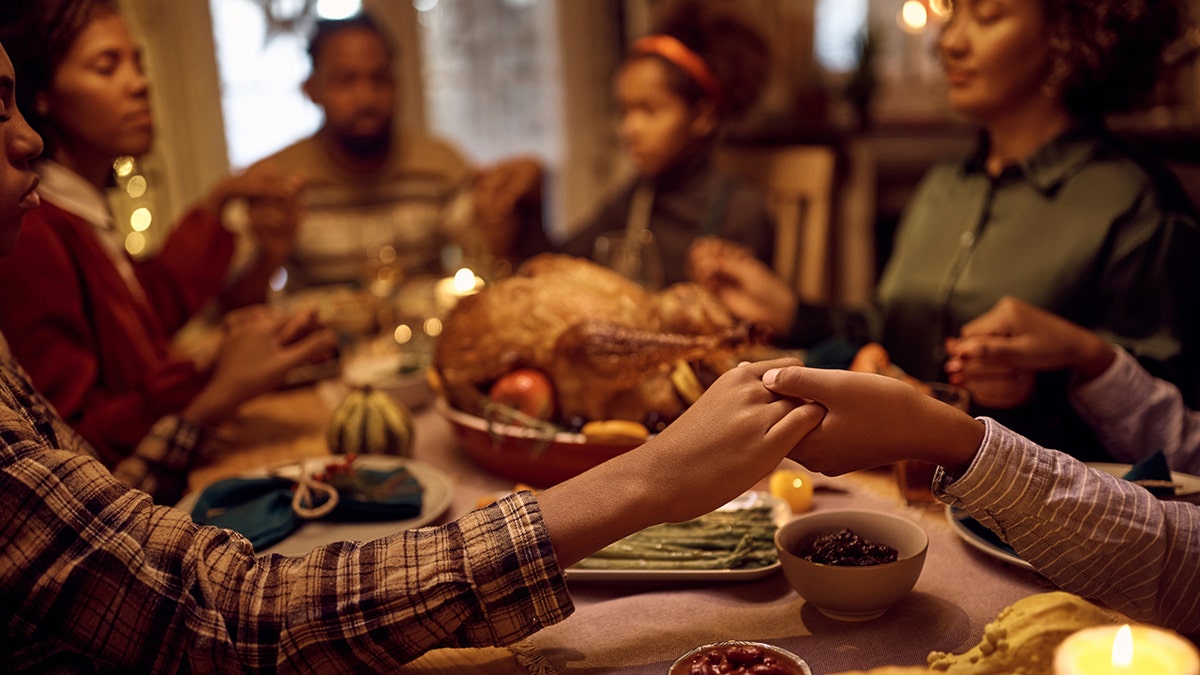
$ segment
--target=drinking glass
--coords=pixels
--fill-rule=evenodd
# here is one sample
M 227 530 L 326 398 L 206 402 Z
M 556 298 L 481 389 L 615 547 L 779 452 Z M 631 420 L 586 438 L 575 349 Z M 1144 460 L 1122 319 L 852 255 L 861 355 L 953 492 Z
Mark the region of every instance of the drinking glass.
M 606 232 L 598 236 L 594 244 L 593 260 L 638 283 L 648 290 L 659 290 L 663 285 L 665 279 L 661 254 L 652 232 L 643 228 L 630 233 L 624 230 Z
M 936 507 L 942 505 L 932 493 L 932 484 L 938 464 L 929 462 L 909 459 L 893 463 L 893 470 L 901 496 L 908 505 Z M 924 384 L 929 390 L 930 395 L 965 412 L 969 410 L 969 393 L 961 387 L 947 383 L 929 382 Z

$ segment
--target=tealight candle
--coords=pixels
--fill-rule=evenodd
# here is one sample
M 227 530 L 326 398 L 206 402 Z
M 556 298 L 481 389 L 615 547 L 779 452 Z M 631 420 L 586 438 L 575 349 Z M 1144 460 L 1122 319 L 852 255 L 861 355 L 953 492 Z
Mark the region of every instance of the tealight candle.
M 438 281 L 435 290 L 436 302 L 439 310 L 443 312 L 453 308 L 460 299 L 478 292 L 484 285 L 484 280 L 468 268 L 460 268 L 453 277 L 448 277 Z
M 1081 630 L 1070 635 L 1060 644 L 1055 653 L 1054 664 L 1054 675 L 1200 675 L 1200 653 L 1194 645 L 1174 632 L 1152 626 L 1151 625 L 1098 626 Z

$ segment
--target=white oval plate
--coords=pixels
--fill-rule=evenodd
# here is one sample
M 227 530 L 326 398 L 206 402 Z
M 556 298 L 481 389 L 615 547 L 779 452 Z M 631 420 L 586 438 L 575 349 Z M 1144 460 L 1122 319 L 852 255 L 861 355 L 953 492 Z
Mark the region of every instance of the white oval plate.
M 258 555 L 277 553 L 290 556 L 302 556 L 323 545 L 341 541 L 369 541 L 401 531 L 421 527 L 439 518 L 450 506 L 453 496 L 453 485 L 451 479 L 439 469 L 420 461 L 388 455 L 360 455 L 355 464 L 364 468 L 385 471 L 406 467 L 424 488 L 421 515 L 405 520 L 358 522 L 329 522 L 318 520 L 306 522 L 290 535 L 268 548 L 258 551 Z M 239 477 L 252 478 L 268 476 L 273 468 L 280 476 L 299 475 L 299 462 L 281 466 L 267 467 L 244 474 Z M 319 470 L 335 458 L 331 456 L 304 459 L 304 468 L 310 472 Z M 197 491 L 184 496 L 176 507 L 190 513 L 199 495 Z

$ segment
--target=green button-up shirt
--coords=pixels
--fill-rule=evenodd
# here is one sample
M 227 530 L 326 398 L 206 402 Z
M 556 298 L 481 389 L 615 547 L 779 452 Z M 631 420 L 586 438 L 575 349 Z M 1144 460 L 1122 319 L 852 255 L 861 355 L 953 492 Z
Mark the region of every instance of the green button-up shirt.
M 878 336 L 899 366 L 922 379 L 943 379 L 944 337 L 958 335 L 964 324 L 989 310 L 1002 297 L 1009 294 L 1094 330 L 1129 350 L 1153 373 L 1177 384 L 1190 396 L 1200 382 L 1194 362 L 1185 358 L 1185 350 L 1198 357 L 1196 334 L 1200 247 L 1193 211 L 1175 182 L 1162 180 L 1130 156 L 1106 132 L 1081 127 L 1058 138 L 1024 162 L 991 177 L 983 170 L 983 151 L 969 161 L 935 166 L 923 180 L 900 225 L 894 252 L 878 287 Z M 1038 442 L 1090 459 L 1104 456 L 1092 434 L 1068 406 L 1062 374 L 1042 374 L 1032 403 L 1014 411 L 983 411 Z

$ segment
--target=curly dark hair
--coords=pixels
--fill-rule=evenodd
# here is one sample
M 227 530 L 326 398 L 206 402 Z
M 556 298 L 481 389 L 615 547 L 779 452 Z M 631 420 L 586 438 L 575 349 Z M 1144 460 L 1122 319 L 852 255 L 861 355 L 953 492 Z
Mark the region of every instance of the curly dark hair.
M 653 32 L 674 37 L 702 58 L 712 72 L 720 87 L 722 103 L 719 113 L 725 118 L 738 119 L 756 104 L 766 85 L 772 65 L 771 47 L 757 28 L 738 11 L 734 3 L 718 0 L 679 0 L 665 5 L 659 15 Z M 693 106 L 707 95 L 702 86 L 676 65 L 661 57 L 653 55 L 632 54 L 626 58 L 656 58 L 667 64 L 671 88 Z
M 80 34 L 97 18 L 119 13 L 117 0 L 39 0 L 7 3 L 0 11 L 0 39 L 12 62 L 17 75 L 16 100 L 17 106 L 30 125 L 42 136 L 47 146 L 43 156 L 50 156 L 52 135 L 48 134 L 48 121 L 37 114 L 34 103 L 37 96 L 49 88 L 55 72 Z
M 1040 0 L 1052 34 L 1050 44 L 1054 64 L 1050 82 L 1059 88 L 1068 111 L 1080 119 L 1097 119 L 1111 113 L 1128 111 L 1144 103 L 1154 88 L 1161 72 L 1164 49 L 1183 34 L 1186 12 L 1178 0 Z

